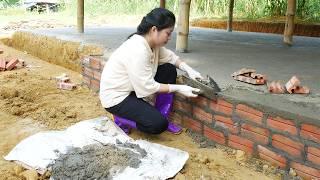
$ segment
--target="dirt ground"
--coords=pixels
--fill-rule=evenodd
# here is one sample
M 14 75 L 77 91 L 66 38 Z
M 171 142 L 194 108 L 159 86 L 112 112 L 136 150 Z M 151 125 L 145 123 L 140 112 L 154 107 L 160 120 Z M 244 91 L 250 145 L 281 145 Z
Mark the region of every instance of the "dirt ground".
M 28 66 L 10 71 L 0 72 L 0 156 L 4 156 L 9 153 L 12 148 L 22 140 L 27 137 L 40 131 L 64 129 L 79 121 L 108 115 L 101 106 L 98 96 L 86 87 L 81 85 L 81 75 L 65 68 L 48 63 L 30 55 L 0 44 L 0 48 L 4 50 L 4 54 L 0 54 L 0 58 L 9 57 L 16 57 L 25 61 Z M 266 162 L 257 159 L 237 157 L 239 153 L 232 149 L 220 146 L 203 148 L 186 131 L 179 135 L 173 135 L 166 132 L 160 135 L 155 136 L 147 135 L 134 130 L 130 136 L 137 139 L 146 139 L 153 142 L 177 148 L 188 152 L 190 157 L 185 166 L 174 179 L 281 179 L 283 172 L 278 170 Z M 1 158 L 0 161 L 0 169 L 1 179 L 26 179 L 29 172 L 12 162 L 8 162 Z M 72 91 L 62 90 L 57 89 L 54 77 L 63 73 L 67 73 L 73 82 L 78 84 L 77 89 Z M 44 180 L 48 177 L 37 177 Z

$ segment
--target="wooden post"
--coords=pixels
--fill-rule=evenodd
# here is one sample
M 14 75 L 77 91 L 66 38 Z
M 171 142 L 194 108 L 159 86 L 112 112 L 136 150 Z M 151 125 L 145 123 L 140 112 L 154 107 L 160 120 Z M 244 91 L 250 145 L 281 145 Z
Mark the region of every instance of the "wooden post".
M 176 50 L 179 52 L 187 52 L 188 44 L 189 25 L 189 20 L 190 6 L 191 0 L 180 0 L 179 3 L 179 13 L 177 31 Z
M 292 41 L 293 38 L 292 38 L 294 30 L 294 19 L 296 8 L 296 0 L 288 0 L 287 10 L 286 15 L 286 21 L 284 33 L 284 40 L 283 38 L 284 43 L 288 45 L 292 45 L 293 42 Z
M 164 0 L 160 0 L 160 6 L 161 8 L 165 8 L 166 1 Z
M 77 3 L 78 1 L 77 6 L 77 28 L 79 33 L 83 33 L 84 31 L 84 0 L 78 0 Z
M 228 32 L 232 32 L 233 15 L 234 4 L 234 0 L 229 0 L 229 11 L 228 16 L 229 14 L 228 18 L 227 29 Z

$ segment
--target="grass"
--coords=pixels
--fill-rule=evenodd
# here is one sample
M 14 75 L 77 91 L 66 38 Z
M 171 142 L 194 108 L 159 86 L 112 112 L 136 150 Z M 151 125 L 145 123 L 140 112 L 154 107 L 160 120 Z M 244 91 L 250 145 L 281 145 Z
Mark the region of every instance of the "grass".
M 88 1 L 85 1 L 85 22 L 87 25 L 96 24 L 94 25 L 105 24 L 128 25 L 137 25 L 143 16 L 152 9 L 159 6 L 159 0 L 116 0 L 118 1 L 110 0 L 92 0 Z M 4 9 L 0 9 L 0 26 L 12 21 L 16 22 L 18 21 L 41 20 L 49 20 L 53 19 L 65 24 L 76 25 L 77 13 L 77 0 L 71 0 L 69 3 L 62 6 L 59 12 L 47 14 L 46 13 L 40 14 L 33 12 L 26 12 L 24 9 L 14 6 Z M 226 3 L 229 1 L 223 0 L 214 0 L 209 3 L 205 0 L 195 0 L 191 2 L 190 20 L 204 18 L 223 19 L 223 20 L 227 19 L 226 12 L 227 7 Z M 272 21 L 278 19 L 270 16 L 264 15 L 265 12 L 256 4 L 251 5 L 245 4 L 246 0 L 239 0 L 236 4 L 234 12 L 235 12 L 234 19 L 246 19 L 252 21 L 256 21 L 269 19 Z M 309 23 L 320 23 L 319 15 L 319 11 L 315 11 L 312 15 L 312 12 L 309 17 L 302 19 L 298 17 L 298 22 Z M 166 3 L 168 9 L 174 12 L 177 17 L 178 15 L 179 0 L 171 0 Z M 283 16 L 279 16 L 279 20 L 283 18 Z

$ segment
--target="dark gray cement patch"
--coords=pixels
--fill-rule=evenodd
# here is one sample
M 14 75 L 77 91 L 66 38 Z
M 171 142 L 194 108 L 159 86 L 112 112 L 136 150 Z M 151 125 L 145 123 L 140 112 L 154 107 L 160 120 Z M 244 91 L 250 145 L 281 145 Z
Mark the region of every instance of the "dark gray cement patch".
M 117 147 L 117 146 L 110 144 L 94 144 L 86 146 L 82 148 L 72 148 L 65 154 L 61 154 L 59 158 L 51 166 L 51 177 L 58 180 L 59 179 L 112 179 L 112 176 L 117 172 L 122 171 L 129 166 L 133 168 L 138 168 L 141 162 L 141 158 L 147 155 L 146 154 L 145 150 L 140 148 L 139 145 L 124 143 L 126 144 L 120 144 L 127 149 Z M 128 149 L 136 150 L 134 152 Z

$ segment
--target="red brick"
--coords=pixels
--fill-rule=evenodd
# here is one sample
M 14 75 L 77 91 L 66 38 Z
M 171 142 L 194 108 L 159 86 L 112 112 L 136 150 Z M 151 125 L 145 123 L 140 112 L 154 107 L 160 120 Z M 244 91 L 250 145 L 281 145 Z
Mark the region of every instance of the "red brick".
M 230 103 L 224 100 L 219 98 L 217 101 L 217 104 L 221 105 L 226 107 L 233 108 L 233 105 Z
M 85 67 L 83 67 L 83 75 L 89 77 L 89 78 L 93 78 L 94 77 L 93 74 L 93 70 L 89 68 Z
M 301 128 L 300 135 L 301 136 L 306 139 L 314 141 L 318 143 L 320 143 L 320 127 L 308 124 L 302 124 Z
M 60 82 L 57 83 L 57 88 L 65 90 L 72 90 L 76 88 L 76 85 L 72 83 Z
M 89 87 L 90 87 L 90 83 L 91 79 L 89 77 L 85 76 L 83 76 L 83 83 Z
M 206 126 L 204 126 L 204 136 L 205 136 L 210 139 L 220 144 L 224 144 L 226 143 L 224 135 L 222 132 L 216 131 Z
M 250 154 L 254 153 L 253 152 L 253 144 L 255 144 L 251 141 L 242 137 L 237 136 L 235 135 L 229 134 L 229 138 L 228 145 L 234 148 L 242 150 Z
M 290 166 L 294 169 L 295 169 L 298 175 L 306 179 L 320 179 L 320 169 L 317 169 L 303 165 L 299 163 L 293 162 L 291 162 Z
M 236 112 L 240 117 L 253 122 L 260 124 L 262 124 L 262 119 L 263 113 L 260 111 L 256 110 L 252 108 L 242 104 L 238 104 L 236 107 Z
M 288 153 L 289 154 L 295 157 L 300 158 L 302 157 L 302 153 L 301 153 L 304 147 L 304 145 L 303 144 L 296 141 L 290 139 L 286 137 L 281 135 L 276 134 L 272 136 L 272 146 L 273 146 Z
M 235 125 L 235 124 L 232 120 L 231 118 L 218 115 L 214 115 L 214 120 L 216 120 L 216 121 L 215 125 L 218 126 L 222 127 L 229 130 L 230 132 L 235 134 L 239 132 L 239 128 L 240 129 L 238 125 Z
M 89 64 L 90 62 L 90 67 L 97 70 L 100 70 L 101 64 L 100 63 L 101 59 L 96 57 L 92 57 L 91 55 L 90 60 Z
M 196 132 L 201 133 L 202 129 L 202 124 L 199 122 L 192 119 L 188 117 L 184 116 L 183 118 L 183 122 L 184 126 Z
M 296 76 L 292 76 L 290 80 L 285 84 L 286 89 L 290 94 L 293 93 L 296 88 L 300 85 L 300 81 Z
M 181 99 L 183 101 L 189 100 L 187 99 L 189 98 L 181 94 L 177 93 L 176 92 L 175 97 Z
M 6 65 L 6 70 L 11 70 L 16 67 L 16 66 L 19 62 L 20 61 L 16 58 L 14 58 L 10 60 Z
M 173 105 L 173 109 L 176 110 L 178 110 L 188 113 L 192 112 L 192 105 L 188 103 L 177 100 L 175 100 Z
M 233 105 L 230 103 L 221 99 L 216 100 L 218 101 L 212 101 L 211 100 L 210 107 L 213 111 L 222 113 L 228 115 L 232 115 L 232 111 Z
M 191 100 L 193 105 L 196 105 L 202 107 L 207 107 L 208 105 L 208 99 L 204 97 L 199 96 L 196 98 L 192 98 Z
M 320 165 L 320 149 L 315 147 L 308 147 L 307 152 L 307 159 L 311 162 L 315 164 Z
M 0 71 L 4 71 L 6 67 L 6 61 L 4 60 L 0 60 Z
M 269 117 L 267 120 L 267 126 L 271 128 L 275 129 L 282 132 L 288 132 L 293 135 L 297 135 L 297 129 L 293 121 L 284 119 L 280 117 L 272 118 L 274 117 Z
M 260 145 L 258 145 L 258 151 L 260 158 L 261 158 L 270 162 L 273 164 L 274 164 L 280 167 L 281 168 L 285 168 L 287 163 L 287 162 L 286 158 L 275 152 L 271 151 L 271 150 L 264 147 Z
M 269 130 L 262 128 L 254 126 L 247 124 L 243 124 L 241 127 L 241 134 L 246 136 L 255 141 L 266 145 L 267 143 L 268 145 L 269 137 Z
M 200 120 L 208 123 L 212 123 L 212 114 L 207 112 L 206 112 L 200 108 L 196 107 L 193 107 L 193 113 L 194 117 L 195 117 Z
M 94 90 L 99 90 L 100 88 L 100 81 L 99 81 L 92 79 L 91 79 L 90 83 L 90 87 Z
M 177 113 L 172 111 L 169 116 L 169 120 L 170 120 L 175 123 L 181 125 L 182 123 L 182 116 L 181 115 Z
M 93 78 L 100 81 L 101 77 L 101 72 L 97 71 L 93 71 Z

